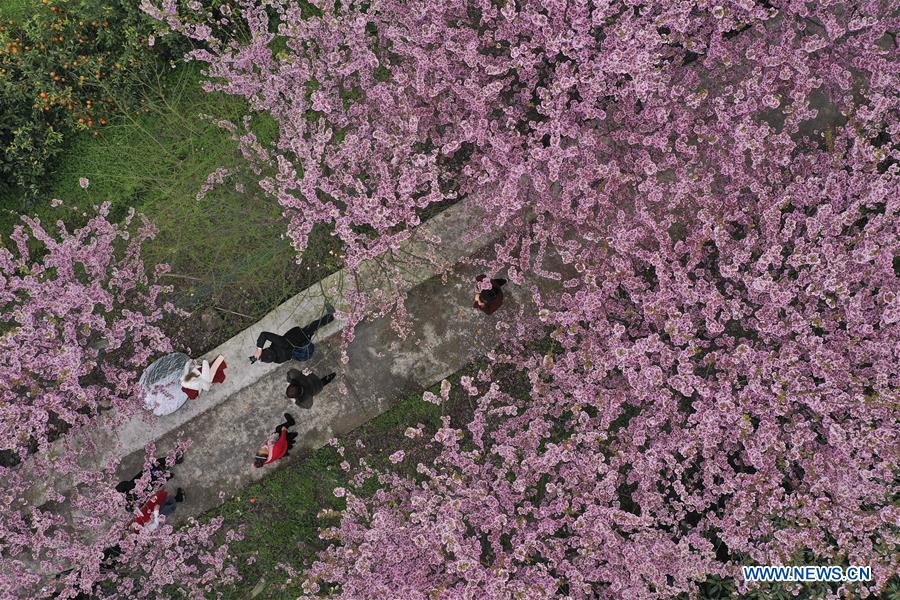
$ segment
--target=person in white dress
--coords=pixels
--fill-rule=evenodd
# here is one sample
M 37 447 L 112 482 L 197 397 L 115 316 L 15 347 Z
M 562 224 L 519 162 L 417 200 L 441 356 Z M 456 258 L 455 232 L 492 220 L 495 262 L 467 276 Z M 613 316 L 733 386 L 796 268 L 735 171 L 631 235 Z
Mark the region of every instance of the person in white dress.
M 174 352 L 161 357 L 145 369 L 140 379 L 139 383 L 144 399 L 144 404 L 147 410 L 158 416 L 164 416 L 172 413 L 179 409 L 188 399 L 187 392 L 181 388 L 181 378 L 185 371 L 185 365 L 192 362 L 188 355 L 178 352 Z
M 199 365 L 193 360 L 186 363 L 184 369 L 181 380 L 182 388 L 201 392 L 208 391 L 212 386 L 214 377 L 224 362 L 224 356 L 220 355 L 214 359 L 212 364 L 205 360 Z

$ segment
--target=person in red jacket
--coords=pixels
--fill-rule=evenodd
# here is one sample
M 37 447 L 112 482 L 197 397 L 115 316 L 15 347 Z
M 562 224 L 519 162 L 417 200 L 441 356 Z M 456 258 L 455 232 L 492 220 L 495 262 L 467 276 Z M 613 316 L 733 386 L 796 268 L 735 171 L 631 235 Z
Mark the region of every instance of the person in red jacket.
M 506 279 L 497 278 L 490 280 L 491 288 L 476 293 L 474 300 L 473 307 L 480 310 L 488 315 L 492 314 L 503 304 L 503 297 L 502 286 L 508 283 Z M 476 280 L 480 283 L 487 277 L 482 273 Z
M 289 432 L 288 429 L 294 425 L 295 421 L 290 413 L 284 413 L 285 421 L 276 427 L 274 434 L 278 436 L 276 441 L 273 435 L 267 443 L 260 447 L 255 456 L 253 464 L 254 468 L 259 468 L 263 466 L 274 462 L 288 455 L 298 434 L 295 432 Z
M 178 488 L 175 497 L 170 497 L 166 489 L 162 488 L 151 496 L 141 509 L 136 511 L 132 524 L 133 529 L 138 530 L 145 528 L 149 531 L 156 529 L 159 524 L 159 518 L 160 514 L 168 517 L 175 511 L 176 503 L 184 501 L 185 497 L 182 489 Z

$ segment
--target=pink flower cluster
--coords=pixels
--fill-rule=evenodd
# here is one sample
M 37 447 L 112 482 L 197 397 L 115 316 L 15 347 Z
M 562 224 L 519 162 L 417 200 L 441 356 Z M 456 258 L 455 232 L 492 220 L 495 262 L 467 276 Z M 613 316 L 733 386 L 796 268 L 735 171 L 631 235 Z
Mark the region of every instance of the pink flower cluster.
M 109 205 L 104 203 L 83 227 L 70 231 L 60 222 L 56 231 L 48 231 L 39 221 L 25 216 L 8 240 L 0 240 L 0 416 L 0 495 L 5 501 L 0 515 L 0 598 L 74 597 L 78 592 L 90 592 L 101 584 L 114 582 L 119 597 L 139 598 L 156 597 L 164 590 L 179 589 L 188 594 L 199 594 L 236 575 L 227 555 L 229 545 L 217 536 L 222 520 L 191 524 L 177 531 L 167 524 L 152 533 L 131 534 L 128 528 L 133 516 L 122 495 L 114 490 L 116 463 L 98 471 L 79 462 L 84 451 L 93 448 L 95 427 L 109 428 L 141 409 L 135 386 L 142 371 L 155 355 L 172 350 L 161 325 L 165 314 L 176 310 L 163 299 L 167 290 L 157 279 L 167 268 L 162 264 L 148 277 L 141 256 L 141 245 L 155 233 L 144 217 L 135 228 L 130 214 L 121 225 L 108 221 Z M 137 504 L 141 506 L 162 482 L 150 483 L 149 460 L 135 490 Z M 42 482 L 50 489 L 43 500 L 33 492 Z M 104 551 L 118 548 L 119 557 L 106 562 Z M 71 490 L 64 496 L 53 489 L 56 482 Z M 184 444 L 172 451 L 181 455 Z M 76 433 L 81 444 L 72 444 Z
M 260 183 L 290 217 L 289 234 L 301 249 L 315 223 L 330 222 L 347 245 L 348 266 L 394 247 L 430 204 L 470 196 L 486 209 L 480 227 L 504 232 L 491 268 L 532 294 L 535 311 L 504 325 L 509 351 L 492 359 L 511 363 L 531 378 L 528 398 L 465 382 L 481 404 L 470 429 L 457 431 L 446 421 L 434 437 L 444 450 L 433 466 L 419 465 L 417 480 L 384 473 L 382 489 L 369 499 L 346 492 L 347 507 L 340 525 L 326 534 L 334 543 L 306 575 L 310 595 L 335 583 L 344 597 L 691 597 L 710 576 L 734 578 L 739 564 L 842 563 L 873 565 L 877 581 L 852 593 L 874 593 L 898 570 L 895 489 L 897 469 L 898 305 L 897 224 L 900 210 L 896 18 L 890 2 L 779 2 L 651 0 L 645 2 L 389 0 L 372 3 L 317 3 L 313 14 L 291 0 L 272 0 L 264 7 L 246 6 L 242 15 L 251 40 L 194 35 L 208 44 L 192 56 L 208 64 L 209 88 L 243 97 L 276 120 L 281 135 L 273 148 L 263 148 L 246 125 L 240 147 L 254 168 L 275 170 Z M 158 16 L 190 36 L 185 7 L 167 0 Z M 560 350 L 552 357 L 530 351 L 525 343 L 550 336 Z
M 2 413 L 0 420 L 0 450 L 26 457 L 32 444 L 45 451 L 49 436 L 65 427 L 78 427 L 90 421 L 102 407 L 128 411 L 136 406 L 132 388 L 151 357 L 172 348 L 159 325 L 168 309 L 162 300 L 165 289 L 146 275 L 140 252 L 141 244 L 155 234 L 151 225 L 144 219 L 134 231 L 130 231 L 131 216 L 123 226 L 107 221 L 109 206 L 105 205 L 81 228 L 70 233 L 60 222 L 57 233 L 48 232 L 39 221 L 23 216 L 26 227 L 18 226 L 10 237 L 11 247 L 0 247 L 0 301 L 5 331 L 0 340 L 0 353 L 5 357 L 0 366 L 0 403 L 16 408 Z

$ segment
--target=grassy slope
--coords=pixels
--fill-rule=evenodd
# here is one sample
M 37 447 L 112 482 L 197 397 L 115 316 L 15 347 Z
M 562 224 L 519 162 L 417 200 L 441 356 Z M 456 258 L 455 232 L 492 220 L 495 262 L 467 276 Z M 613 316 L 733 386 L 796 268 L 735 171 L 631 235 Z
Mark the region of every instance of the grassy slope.
M 195 65 L 183 65 L 143 82 L 144 109 L 127 112 L 103 130 L 101 136 L 83 135 L 72 140 L 50 182 L 48 198 L 61 198 L 65 203 L 57 209 L 45 202 L 0 213 L 0 232 L 7 233 L 18 220 L 17 212 L 28 212 L 51 224 L 62 217 L 71 227 L 90 206 L 107 200 L 113 204 L 113 217 L 123 217 L 130 206 L 145 214 L 158 229 L 158 237 L 145 248 L 146 265 L 168 262 L 177 276 L 165 280 L 177 286 L 178 303 L 190 309 L 220 308 L 221 326 L 214 331 L 193 327 L 197 320 L 179 323 L 175 329 L 183 334 L 179 342 L 197 351 L 208 349 L 239 331 L 285 299 L 340 267 L 338 241 L 323 231 L 314 232 L 302 266 L 295 264 L 296 253 L 285 236 L 285 221 L 275 201 L 262 195 L 255 182 L 259 178 L 246 171 L 212 190 L 201 202 L 195 196 L 212 170 L 239 165 L 242 160 L 229 133 L 197 115 L 206 114 L 239 122 L 247 110 L 243 100 L 201 91 L 199 68 Z M 262 140 L 272 140 L 277 133 L 273 122 L 257 116 L 253 128 Z M 81 176 L 90 179 L 88 190 L 82 190 L 77 183 Z M 244 183 L 245 194 L 233 190 L 236 182 Z M 16 207 L 16 200 L 6 198 L 1 204 Z M 242 318 L 224 310 L 247 315 Z

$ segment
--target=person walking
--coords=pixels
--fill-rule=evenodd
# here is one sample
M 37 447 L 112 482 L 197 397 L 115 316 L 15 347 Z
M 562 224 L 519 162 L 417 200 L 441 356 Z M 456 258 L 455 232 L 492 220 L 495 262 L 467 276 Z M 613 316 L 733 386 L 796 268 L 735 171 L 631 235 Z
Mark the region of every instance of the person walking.
M 302 327 L 293 327 L 284 334 L 280 335 L 266 331 L 261 332 L 256 343 L 257 348 L 254 356 L 250 357 L 251 364 L 257 361 L 283 363 L 293 359 L 302 361 L 307 360 L 312 356 L 314 349 L 312 338 L 316 331 L 334 320 L 334 307 L 326 303 L 325 308 L 326 312 L 322 317 Z M 268 341 L 269 347 L 264 347 Z
M 285 393 L 286 397 L 291 398 L 294 404 L 301 408 L 308 409 L 312 408 L 313 397 L 322 391 L 323 387 L 329 383 L 336 377 L 336 373 L 333 372 L 320 379 L 315 373 L 307 375 L 297 369 L 291 368 L 287 373 L 286 379 L 289 384 Z
M 295 421 L 290 413 L 284 413 L 285 421 L 276 427 L 275 433 L 278 437 L 273 443 L 274 435 L 270 438 L 268 442 L 259 448 L 254 458 L 253 467 L 259 468 L 265 465 L 270 464 L 288 455 L 298 434 L 295 432 L 289 432 L 288 429 L 294 425 Z
M 475 294 L 473 307 L 489 315 L 493 314 L 503 303 L 503 293 L 501 288 L 507 283 L 507 279 L 498 278 L 490 280 L 491 286 L 489 289 L 483 290 Z M 486 279 L 486 275 L 482 274 L 475 281 L 481 282 Z

